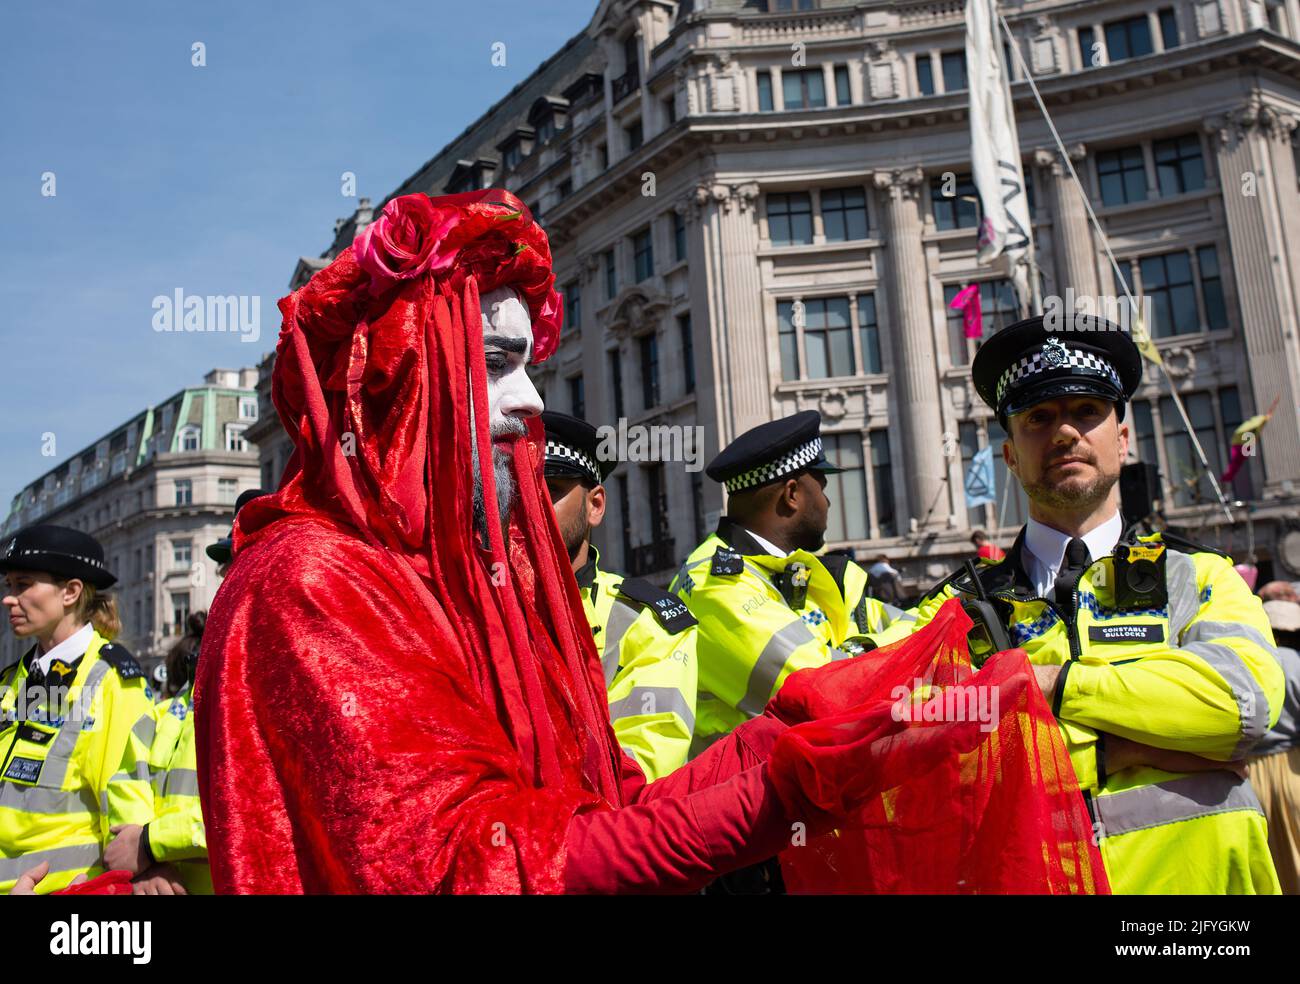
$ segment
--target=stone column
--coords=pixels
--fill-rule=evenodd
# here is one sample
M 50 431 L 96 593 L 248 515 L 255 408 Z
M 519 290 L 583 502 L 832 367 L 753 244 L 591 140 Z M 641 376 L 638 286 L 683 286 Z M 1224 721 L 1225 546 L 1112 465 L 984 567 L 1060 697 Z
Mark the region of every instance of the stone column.
M 1300 347 L 1297 342 L 1296 284 L 1292 281 L 1294 261 L 1289 258 L 1298 230 L 1287 227 L 1288 216 L 1294 222 L 1296 193 L 1293 167 L 1284 169 L 1291 183 L 1283 184 L 1275 162 L 1290 151 L 1289 140 L 1297 120 L 1264 103 L 1256 92 L 1245 105 L 1227 115 L 1205 121 L 1217 156 L 1230 244 L 1231 263 L 1236 283 L 1256 413 L 1263 411 L 1278 397 L 1278 410 L 1261 435 L 1266 495 L 1281 492 L 1282 481 L 1300 482 L 1300 417 L 1295 409 L 1300 402 Z
M 1053 219 L 1053 231 L 1056 256 L 1060 258 L 1056 271 L 1056 292 L 1064 297 L 1067 287 L 1073 287 L 1076 296 L 1096 299 L 1099 292 L 1099 280 L 1096 262 L 1096 251 L 1088 216 L 1079 192 L 1064 163 L 1054 151 L 1040 149 L 1035 152 L 1034 160 L 1050 177 L 1048 182 Z M 1077 172 L 1085 155 L 1083 144 L 1076 144 L 1068 148 Z
M 772 380 L 779 378 L 779 369 L 774 373 L 768 359 L 768 345 L 758 253 L 757 184 L 750 182 L 737 185 L 715 183 L 698 185 L 694 195 L 702 241 L 713 370 L 719 410 L 719 447 L 754 426 L 772 418 Z
M 890 172 L 877 172 L 872 179 L 884 198 L 884 229 L 886 268 L 889 274 L 893 378 L 896 384 L 896 407 L 902 432 L 909 504 L 912 516 L 920 523 L 930 509 L 928 528 L 946 528 L 950 496 L 942 493 L 946 472 L 940 393 L 926 262 L 922 241 L 922 223 L 919 200 L 926 185 L 919 166 Z

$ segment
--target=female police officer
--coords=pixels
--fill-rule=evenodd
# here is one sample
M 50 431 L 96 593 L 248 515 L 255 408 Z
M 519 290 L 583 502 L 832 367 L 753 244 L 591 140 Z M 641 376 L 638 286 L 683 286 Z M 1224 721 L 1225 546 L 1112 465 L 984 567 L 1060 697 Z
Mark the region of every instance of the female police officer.
M 0 669 L 0 887 L 6 893 L 21 874 L 46 861 L 49 873 L 36 890 L 42 894 L 65 887 L 79 874 L 97 875 L 102 869 L 102 851 L 117 824 L 147 824 L 154 808 L 147 761 L 155 727 L 153 704 L 140 667 L 125 648 L 110 642 L 120 629 L 114 600 L 103 592 L 117 580 L 105 567 L 102 546 L 90 535 L 65 527 L 41 524 L 21 532 L 0 549 L 0 567 L 6 582 L 3 600 L 14 635 L 34 643 L 21 659 Z

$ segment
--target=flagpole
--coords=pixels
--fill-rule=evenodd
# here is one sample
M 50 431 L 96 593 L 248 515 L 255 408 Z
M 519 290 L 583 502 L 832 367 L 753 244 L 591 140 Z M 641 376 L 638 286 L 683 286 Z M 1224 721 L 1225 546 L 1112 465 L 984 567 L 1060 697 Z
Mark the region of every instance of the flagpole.
M 1089 197 L 1078 176 L 1070 156 L 1042 98 L 1031 71 L 1004 16 L 995 4 L 995 13 L 1023 74 L 1046 121 L 1061 157 L 1078 191 L 1090 220 L 1100 239 L 1117 281 L 1123 290 L 1134 317 L 1140 325 L 1139 308 L 1125 277 L 1111 249 L 1108 238 L 1093 209 Z M 1169 391 L 1193 446 L 1209 480 L 1220 505 L 1229 522 L 1234 521 L 1226 499 L 1214 473 L 1210 468 L 1207 457 L 1187 414 L 1186 410 L 1162 359 L 1156 362 L 1169 386 Z

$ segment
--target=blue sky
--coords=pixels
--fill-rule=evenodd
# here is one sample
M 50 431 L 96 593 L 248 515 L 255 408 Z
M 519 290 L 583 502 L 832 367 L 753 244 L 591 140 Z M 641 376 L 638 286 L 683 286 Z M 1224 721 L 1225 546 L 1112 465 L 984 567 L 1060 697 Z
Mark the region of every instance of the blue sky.
M 596 0 L 353 3 L 250 0 L 109 3 L 56 1 L 8 7 L 0 40 L 0 92 L 4 92 L 0 174 L 7 233 L 0 242 L 0 346 L 4 366 L 0 426 L 0 520 L 21 487 L 138 411 L 201 379 L 209 368 L 253 365 L 274 346 L 279 324 L 275 301 L 283 295 L 299 255 L 318 255 L 329 244 L 335 219 L 353 213 L 357 200 L 340 194 L 340 174 L 355 172 L 358 195 L 380 200 L 588 23 Z M 238 334 L 154 332 L 152 299 L 184 293 L 261 296 L 261 339 L 248 344 Z M 191 65 L 193 43 L 206 45 L 206 67 Z M 492 65 L 492 44 L 505 42 L 506 66 Z M 41 456 L 45 433 L 54 434 L 56 456 Z M 44 173 L 53 171 L 55 196 L 42 195 Z

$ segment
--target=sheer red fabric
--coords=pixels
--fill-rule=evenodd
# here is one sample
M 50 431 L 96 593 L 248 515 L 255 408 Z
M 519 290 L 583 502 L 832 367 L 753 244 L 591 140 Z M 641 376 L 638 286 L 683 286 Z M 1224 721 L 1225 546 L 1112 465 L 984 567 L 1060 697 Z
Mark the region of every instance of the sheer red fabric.
M 774 744 L 769 765 L 779 788 L 792 783 L 827 814 L 852 817 L 835 832 L 785 850 L 780 859 L 787 887 L 791 892 L 1107 894 L 1109 889 L 1086 806 L 1057 725 L 1022 650 L 999 652 L 974 673 L 965 644 L 971 621 L 954 599 L 921 632 L 871 655 L 793 674 L 770 705 L 769 713 L 794 725 Z

